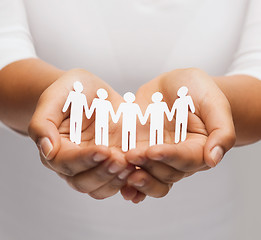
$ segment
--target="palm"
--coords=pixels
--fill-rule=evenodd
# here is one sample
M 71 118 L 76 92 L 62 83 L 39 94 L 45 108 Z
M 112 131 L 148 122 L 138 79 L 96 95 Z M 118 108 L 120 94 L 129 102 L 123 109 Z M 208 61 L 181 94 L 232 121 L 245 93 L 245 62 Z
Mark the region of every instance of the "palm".
M 188 94 L 192 97 L 195 107 L 195 114 L 189 113 L 187 131 L 187 136 L 186 141 L 175 144 L 175 117 L 170 123 L 165 116 L 164 137 L 164 144 L 149 147 L 150 131 L 150 125 L 149 121 L 144 127 L 140 123 L 137 127 L 137 150 L 128 152 L 126 156 L 128 161 L 141 167 L 129 177 L 128 182 L 132 187 L 127 187 L 122 189 L 122 193 L 125 198 L 136 202 L 141 201 L 133 191 L 133 187 L 137 190 L 147 195 L 155 197 L 161 197 L 167 194 L 173 183 L 193 174 L 198 171 L 207 170 L 210 162 L 213 166 L 213 161 L 210 157 L 210 152 L 217 140 L 225 139 L 230 147 L 233 145 L 233 139 L 226 136 L 233 136 L 233 134 L 223 135 L 226 137 L 220 137 L 220 127 L 227 126 L 229 130 L 233 133 L 231 114 L 229 104 L 227 100 L 223 94 L 208 75 L 198 70 L 192 69 L 184 70 L 182 69 L 163 74 L 140 88 L 137 93 L 136 101 L 140 106 L 144 114 L 148 105 L 152 103 L 151 96 L 156 92 L 161 92 L 164 96 L 163 101 L 166 102 L 171 111 L 174 102 L 177 98 L 177 90 L 183 86 L 187 86 L 189 90 Z M 141 182 L 148 182 L 143 188 L 135 184 Z
M 49 162 L 42 158 L 42 162 L 62 176 L 78 190 L 86 192 L 95 197 L 102 198 L 115 194 L 123 185 L 127 176 L 132 172 L 128 179 L 129 184 L 136 182 L 145 178 L 151 184 L 145 188 L 138 187 L 139 192 L 132 191 L 131 196 L 127 198 L 137 202 L 144 198 L 145 194 L 156 197 L 164 196 L 169 191 L 171 184 L 198 171 L 207 169 L 206 160 L 209 167 L 213 161 L 209 154 L 217 140 L 223 140 L 228 149 L 233 146 L 234 140 L 233 124 L 229 104 L 223 94 L 208 76 L 200 71 L 190 70 L 177 70 L 160 76 L 140 88 L 136 96 L 136 100 L 144 113 L 151 100 L 152 94 L 159 91 L 165 96 L 163 100 L 171 110 L 176 94 L 180 87 L 185 86 L 189 87 L 189 94 L 193 99 L 195 107 L 195 114 L 189 112 L 187 134 L 187 140 L 174 145 L 175 127 L 175 117 L 170 123 L 165 117 L 164 138 L 164 144 L 149 147 L 149 134 L 150 126 L 149 122 L 144 126 L 137 122 L 137 148 L 128 152 L 125 157 L 121 150 L 121 122 L 115 124 L 109 119 L 109 148 L 102 146 L 95 146 L 95 115 L 90 120 L 83 116 L 81 144 L 77 145 L 70 141 L 70 111 L 62 113 L 63 106 L 75 81 L 81 81 L 84 89 L 83 93 L 86 97 L 89 105 L 96 96 L 96 92 L 100 87 L 108 91 L 108 99 L 112 104 L 115 112 L 123 100 L 121 96 L 99 78 L 85 71 L 79 70 L 72 70 L 63 76 L 54 83 L 42 94 L 30 128 L 32 133 L 37 129 L 42 131 L 42 127 L 35 128 L 34 123 L 38 126 L 37 121 L 42 118 L 48 126 L 45 131 L 49 132 L 52 140 L 56 143 L 50 157 L 53 161 Z M 127 165 L 125 158 L 132 164 L 143 168 L 133 172 L 133 167 Z M 142 158 L 146 159 L 145 164 L 138 161 Z M 115 177 L 119 172 L 123 178 Z M 126 197 L 126 192 L 122 187 L 122 192 Z M 104 163 L 98 166 L 100 160 Z M 98 154 L 99 161 L 95 158 Z M 80 186 L 80 190 L 74 186 Z M 216 105 L 221 108 L 215 109 Z M 123 174 L 123 170 L 128 172 Z M 108 161 L 104 161 L 108 157 Z
M 68 175 L 74 175 L 78 173 L 89 169 L 95 165 L 86 166 L 82 163 L 84 158 L 86 159 L 86 155 L 90 154 L 94 154 L 98 152 L 102 152 L 106 155 L 117 152 L 115 156 L 121 154 L 120 145 L 121 147 L 121 123 L 114 124 L 109 117 L 109 148 L 102 146 L 95 146 L 95 112 L 90 120 L 86 118 L 85 113 L 83 115 L 82 122 L 81 143 L 78 145 L 70 141 L 70 105 L 66 113 L 62 112 L 63 107 L 75 81 L 80 81 L 83 86 L 83 93 L 87 99 L 88 107 L 90 107 L 92 100 L 96 97 L 96 91 L 100 88 L 105 89 L 108 93 L 108 99 L 112 104 L 115 111 L 122 101 L 122 97 L 103 81 L 94 75 L 82 70 L 74 70 L 65 74 L 48 88 L 42 95 L 39 101 L 39 103 L 41 110 L 40 114 L 45 117 L 47 116 L 48 121 L 54 124 L 59 133 L 59 149 L 56 154 L 51 163 L 45 164 L 47 166 L 58 172 Z
M 62 148 L 66 149 L 66 151 L 77 150 L 90 147 L 94 145 L 95 145 L 95 112 L 93 115 L 91 119 L 87 119 L 84 113 L 83 116 L 82 126 L 81 139 L 81 143 L 78 145 L 70 141 L 70 117 L 67 112 L 67 115 L 64 116 L 64 120 L 63 120 L 58 128 L 61 138 L 61 144 Z M 121 145 L 121 122 L 116 125 L 112 121 L 110 117 L 109 124 L 109 148 L 113 149 L 115 152 L 115 150 L 120 151 Z M 115 98 L 119 101 L 115 102 L 113 102 L 113 106 L 114 110 L 116 110 L 122 99 L 119 95 L 113 92 L 110 93 L 115 95 L 114 100 Z
M 192 97 L 195 105 L 195 115 L 189 111 L 187 131 L 187 137 L 185 142 L 178 144 L 186 144 L 187 148 L 188 148 L 194 151 L 194 154 L 198 155 L 202 162 L 202 167 L 206 167 L 203 163 L 203 149 L 207 139 L 208 134 L 206 126 L 201 117 L 202 113 L 200 111 L 200 103 L 205 96 L 194 94 L 193 93 L 194 86 L 190 83 L 188 83 L 189 89 L 189 93 Z M 151 98 L 152 94 L 158 91 L 163 93 L 164 97 L 163 101 L 167 103 L 169 109 L 171 110 L 173 104 L 177 97 L 176 93 L 182 85 L 177 81 L 172 81 L 172 85 L 166 80 L 160 79 L 156 79 L 141 87 L 137 93 L 137 103 L 141 106 L 143 113 L 151 102 L 152 104 Z M 168 144 L 169 146 L 174 145 L 175 133 L 175 116 L 170 123 L 165 116 L 164 125 L 164 144 Z M 149 131 L 150 125 L 148 120 L 146 126 L 138 125 L 137 143 L 138 147 L 147 148 L 148 150 L 149 144 Z M 182 79 L 181 78 L 182 84 L 186 85 Z M 196 171 L 197 169 L 193 169 Z

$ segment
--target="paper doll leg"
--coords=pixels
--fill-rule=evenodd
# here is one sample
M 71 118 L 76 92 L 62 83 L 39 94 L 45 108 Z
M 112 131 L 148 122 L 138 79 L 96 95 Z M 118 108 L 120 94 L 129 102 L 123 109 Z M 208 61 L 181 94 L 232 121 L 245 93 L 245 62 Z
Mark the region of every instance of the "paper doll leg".
M 76 144 L 80 144 L 81 142 L 81 134 L 82 126 L 82 122 L 81 121 L 77 123 L 76 124 L 76 129 L 75 133 L 76 131 L 75 142 Z
M 129 145 L 129 149 L 135 149 L 136 147 L 136 128 L 135 131 L 130 131 L 130 137 L 129 141 L 130 141 Z
M 176 122 L 175 133 L 175 143 L 178 143 L 180 138 L 180 123 L 178 122 Z
M 183 123 L 181 125 L 181 140 L 182 142 L 186 140 L 187 132 L 187 122 Z
M 151 128 L 150 131 L 150 146 L 156 145 L 156 130 Z
M 102 145 L 107 146 L 109 145 L 109 141 L 108 130 L 108 126 L 106 126 L 102 128 Z
M 101 134 L 102 134 L 101 128 L 102 129 L 101 127 L 96 125 L 95 128 L 95 143 L 96 145 L 100 145 L 102 144 L 101 140 L 102 138 Z
M 74 143 L 75 141 L 75 139 L 76 135 L 75 137 L 76 133 L 76 122 L 72 120 L 70 120 L 70 141 Z
M 163 144 L 163 130 L 161 129 L 159 130 L 158 128 L 157 133 L 157 144 Z
M 123 152 L 127 152 L 128 150 L 128 144 L 129 140 L 128 135 L 128 131 L 122 131 L 122 150 Z

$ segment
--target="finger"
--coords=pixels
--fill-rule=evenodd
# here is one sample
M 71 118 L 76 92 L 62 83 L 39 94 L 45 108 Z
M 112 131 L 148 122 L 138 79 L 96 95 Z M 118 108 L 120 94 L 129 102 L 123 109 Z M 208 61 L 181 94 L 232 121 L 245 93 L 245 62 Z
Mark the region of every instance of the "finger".
M 224 96 L 217 96 L 214 103 L 210 104 L 203 104 L 202 108 L 203 110 L 202 118 L 205 123 L 207 130 L 209 134 L 206 144 L 204 148 L 204 157 L 206 164 L 210 167 L 215 167 L 222 159 L 225 153 L 234 146 L 236 138 L 234 126 L 230 106 L 228 102 Z
M 40 153 L 40 159 L 43 165 L 47 168 L 53 171 L 55 171 L 47 162 L 47 161 Z
M 47 115 L 44 116 L 37 110 L 33 116 L 33 117 L 29 125 L 28 132 L 30 136 L 34 141 L 37 145 L 38 148 L 40 152 L 46 160 L 50 160 L 53 159 L 59 150 L 61 142 L 61 138 L 58 131 L 57 127 L 54 122 L 50 120 L 45 118 Z M 42 107 L 38 110 L 41 111 Z
M 144 170 L 140 169 L 131 174 L 127 180 L 127 181 L 129 185 L 134 187 L 139 191 L 145 194 L 146 195 L 157 198 L 163 197 L 169 192 L 170 188 L 170 184 L 165 184 L 157 180 L 146 172 Z
M 56 84 L 55 82 L 50 88 L 49 86 L 49 91 L 42 94 L 39 100 L 34 114 L 29 125 L 28 131 L 30 136 L 38 146 L 40 151 L 44 157 L 48 160 L 50 160 L 54 158 L 60 147 L 61 142 L 61 138 L 59 134 L 58 128 L 64 118 L 64 114 L 62 112 L 63 105 L 67 94 L 68 96 L 68 91 L 60 90 L 62 91 L 56 91 L 58 90 L 52 86 Z
M 130 165 L 128 166 L 127 166 L 125 170 L 117 176 L 115 177 L 109 182 L 97 189 L 89 193 L 90 196 L 96 199 L 104 199 L 110 197 L 114 195 L 126 184 L 126 180 L 130 173 L 134 171 L 135 170 L 134 166 Z
M 132 151 L 129 151 L 126 155 L 126 160 L 130 163 L 134 165 L 138 166 L 147 171 L 148 173 L 162 182 L 167 183 L 172 183 L 176 182 L 180 180 L 184 177 L 185 173 L 178 170 L 177 170 L 171 166 L 159 161 L 154 161 L 150 159 L 145 155 L 145 151 L 137 149 L 137 152 L 136 149 Z
M 124 199 L 128 201 L 129 200 L 135 199 L 133 198 L 137 195 L 138 191 L 137 189 L 129 185 L 126 185 L 121 188 L 121 193 Z
M 111 153 L 109 147 L 92 145 L 84 148 L 77 146 L 66 139 L 62 139 L 62 145 L 59 151 L 56 156 L 52 161 L 47 161 L 47 164 L 55 171 L 69 176 L 73 176 L 81 172 L 86 171 L 97 166 L 102 162 L 110 157 Z
M 137 204 L 143 201 L 146 197 L 147 196 L 143 193 L 139 192 L 138 191 L 136 195 L 132 200 L 132 202 L 135 204 Z
M 114 153 L 110 158 L 106 160 L 101 164 L 89 170 L 90 171 L 83 172 L 71 177 L 69 176 L 66 177 L 68 184 L 76 190 L 83 193 L 90 193 L 96 190 L 104 185 L 109 182 L 127 167 L 127 164 L 122 153 L 118 152 L 120 153 Z
M 162 162 L 181 172 L 188 172 L 200 170 L 204 165 L 205 167 L 203 147 L 206 140 L 206 138 L 196 136 L 192 136 L 185 141 L 187 142 L 181 142 L 178 144 L 170 144 L 156 145 L 151 147 L 147 150 L 146 155 L 149 159 L 156 161 Z
M 48 160 L 50 160 L 54 158 L 60 148 L 61 140 L 58 129 L 62 122 L 69 114 L 69 110 L 65 113 L 61 112 L 65 103 L 69 93 L 72 89 L 73 83 L 77 80 L 84 82 L 85 79 L 87 81 L 91 78 L 95 78 L 85 71 L 73 70 L 63 76 L 46 89 L 39 99 L 35 112 L 29 125 L 28 131 L 30 136 L 38 146 L 44 157 Z M 92 92 L 86 95 L 89 97 L 94 97 L 96 92 Z M 90 124 L 91 120 L 87 122 Z
M 131 186 L 127 185 L 126 184 L 123 188 L 122 186 L 121 193 L 125 200 L 130 200 L 134 203 L 136 204 L 142 201 L 146 198 L 146 195 L 145 194 L 138 191 L 138 190 Z

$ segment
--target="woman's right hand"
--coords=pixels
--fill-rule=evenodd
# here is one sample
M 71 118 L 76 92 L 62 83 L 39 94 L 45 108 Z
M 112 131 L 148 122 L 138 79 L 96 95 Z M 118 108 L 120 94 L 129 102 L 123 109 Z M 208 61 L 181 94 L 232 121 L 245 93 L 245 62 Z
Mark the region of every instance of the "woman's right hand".
M 75 81 L 80 81 L 83 85 L 83 94 L 86 95 L 89 108 L 92 101 L 96 96 L 96 91 L 100 88 L 104 88 L 108 93 L 108 99 L 113 105 L 115 111 L 122 101 L 122 97 L 107 84 L 96 76 L 84 70 L 78 69 L 68 71 L 64 74 L 45 90 L 39 99 L 35 112 L 31 120 L 28 131 L 30 136 L 38 146 L 42 163 L 48 168 L 54 171 L 61 177 L 66 180 L 69 185 L 78 191 L 83 193 L 87 193 L 95 199 L 103 199 L 112 196 L 118 192 L 126 182 L 126 178 L 135 168 L 126 162 L 124 155 L 121 151 L 121 127 L 119 122 L 116 126 L 110 119 L 109 124 L 109 130 L 110 147 L 100 146 L 96 146 L 94 142 L 95 138 L 94 131 L 95 118 L 94 115 L 91 119 L 83 118 L 82 133 L 82 141 L 80 145 L 71 142 L 69 138 L 70 121 L 69 110 L 65 113 L 62 112 L 63 107 Z

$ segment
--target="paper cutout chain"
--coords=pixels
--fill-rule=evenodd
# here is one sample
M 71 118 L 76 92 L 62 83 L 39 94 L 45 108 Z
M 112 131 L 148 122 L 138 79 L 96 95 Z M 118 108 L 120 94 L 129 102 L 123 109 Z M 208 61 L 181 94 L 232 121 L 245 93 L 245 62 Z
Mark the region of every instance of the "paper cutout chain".
M 191 97 L 187 95 L 188 91 L 188 88 L 184 86 L 179 89 L 177 93 L 178 97 L 175 101 L 170 112 L 166 103 L 162 102 L 163 96 L 160 92 L 155 92 L 151 98 L 153 103 L 149 104 L 145 112 L 144 117 L 138 104 L 134 103 L 135 99 L 135 95 L 130 92 L 125 93 L 123 97 L 125 102 L 121 103 L 116 113 L 114 111 L 111 102 L 107 100 L 108 94 L 106 90 L 101 88 L 97 90 L 97 94 L 98 98 L 94 98 L 89 110 L 86 97 L 82 92 L 83 90 L 83 86 L 80 81 L 76 81 L 73 86 L 74 90 L 70 92 L 62 110 L 65 113 L 71 104 L 70 117 L 70 140 L 77 144 L 81 143 L 83 109 L 87 118 L 90 119 L 95 111 L 95 144 L 109 146 L 109 114 L 110 114 L 113 122 L 117 123 L 122 115 L 122 151 L 127 152 L 128 150 L 136 148 L 136 126 L 137 116 L 142 125 L 145 125 L 150 116 L 150 146 L 157 144 L 163 144 L 164 120 L 164 114 L 166 114 L 168 120 L 172 121 L 176 111 L 175 138 L 175 144 L 180 141 L 185 141 L 187 133 L 188 115 L 188 107 L 193 114 L 196 111 Z

